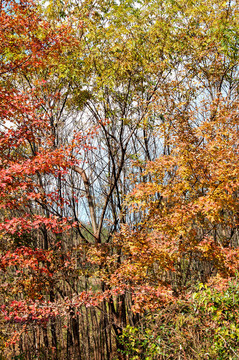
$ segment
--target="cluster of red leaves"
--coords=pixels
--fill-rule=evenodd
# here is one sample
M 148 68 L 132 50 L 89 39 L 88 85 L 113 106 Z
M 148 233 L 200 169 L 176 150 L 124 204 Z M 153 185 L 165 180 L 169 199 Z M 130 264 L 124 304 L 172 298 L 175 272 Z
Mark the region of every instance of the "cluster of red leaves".
M 70 313 L 71 309 L 75 309 L 78 315 L 82 306 L 88 307 L 99 307 L 102 302 L 113 298 L 116 296 L 125 294 L 126 292 L 130 292 L 133 296 L 133 306 L 132 310 L 135 312 L 140 312 L 151 309 L 155 309 L 165 303 L 173 299 L 172 295 L 166 289 L 156 289 L 150 286 L 143 286 L 135 288 L 130 288 L 125 285 L 124 288 L 116 288 L 103 291 L 105 292 L 89 290 L 81 292 L 72 296 L 71 298 L 67 297 L 63 299 L 54 302 L 34 300 L 11 301 L 7 304 L 1 306 L 1 310 L 7 322 L 18 323 L 40 323 L 38 324 L 47 323 L 51 318 L 58 317 L 63 317 Z
M 52 251 L 48 251 L 40 249 L 36 249 L 34 250 L 28 247 L 23 246 L 23 247 L 18 248 L 14 251 L 8 251 L 3 255 L 0 256 L 0 268 L 4 270 L 7 267 L 14 266 L 18 269 L 30 268 L 36 272 L 43 273 L 50 277 L 52 276 L 52 272 L 49 271 L 49 266 L 45 266 L 51 263 L 52 255 Z
M 35 74 L 39 71 L 45 70 L 56 66 L 57 62 L 64 52 L 65 46 L 78 44 L 76 39 L 72 37 L 72 29 L 70 24 L 62 23 L 55 24 L 45 18 L 34 1 L 30 0 L 21 1 L 5 0 L 1 3 L 0 24 L 0 51 L 2 55 L 0 67 L 0 120 L 1 124 L 0 135 L 0 190 L 1 208 L 4 209 L 5 218 L 0 227 L 4 233 L 22 233 L 39 227 L 40 223 L 50 229 L 59 232 L 67 228 L 65 218 L 58 221 L 55 217 L 51 216 L 46 219 L 42 216 L 31 217 L 27 215 L 22 218 L 10 215 L 9 210 L 30 211 L 25 209 L 33 202 L 37 203 L 40 207 L 55 204 L 61 207 L 69 203 L 66 199 L 62 199 L 54 190 L 46 192 L 39 182 L 39 178 L 48 175 L 56 179 L 61 176 L 63 182 L 65 173 L 77 162 L 72 155 L 72 145 L 56 148 L 52 124 L 48 113 L 44 112 L 45 100 L 41 95 L 47 88 L 46 80 L 38 78 L 35 82 L 35 86 L 24 92 L 23 87 L 15 87 L 19 73 L 27 77 Z M 85 147 L 85 138 L 78 142 L 78 149 Z M 56 93 L 50 96 L 52 101 L 56 101 L 60 94 Z
M 56 309 L 56 305 L 49 302 L 44 304 L 36 301 L 32 302 L 18 301 L 12 301 L 11 303 L 6 305 L 2 305 L 1 310 L 7 322 L 22 323 L 20 324 L 29 323 L 46 323 L 50 318 L 54 318 L 56 316 L 60 314 Z
M 24 218 L 22 217 L 7 219 L 2 223 L 0 223 L 0 231 L 4 232 L 4 233 L 21 235 L 28 232 L 29 234 L 33 229 L 38 229 L 44 225 L 45 225 L 46 229 L 50 230 L 55 233 L 61 233 L 70 229 L 76 225 L 76 223 L 71 221 L 72 220 L 68 218 L 64 218 L 60 219 L 58 217 L 50 215 L 48 218 L 44 216 L 38 215 L 34 215 L 26 214 Z
M 75 46 L 77 40 L 73 39 L 71 25 L 60 23 L 55 24 L 45 18 L 34 1 L 30 0 L 17 1 L 11 0 L 5 0 L 1 2 L 0 23 L 0 51 L 1 55 L 0 74 L 0 190 L 1 209 L 0 232 L 1 241 L 10 242 L 2 247 L 10 249 L 12 238 L 30 235 L 39 228 L 43 228 L 51 233 L 65 233 L 75 225 L 71 219 L 48 214 L 47 218 L 41 209 L 54 204 L 62 205 L 67 203 L 67 199 L 62 199 L 53 186 L 46 191 L 39 180 L 49 175 L 54 180 L 60 177 L 64 182 L 64 176 L 76 161 L 72 155 L 73 144 L 66 147 L 56 147 L 53 128 L 51 121 L 50 114 L 44 111 L 46 98 L 42 95 L 47 89 L 46 81 L 40 77 L 45 70 L 53 72 L 67 45 Z M 42 324 L 59 314 L 56 303 L 43 300 L 43 295 L 49 294 L 53 282 L 58 280 L 66 262 L 71 263 L 66 255 L 56 254 L 49 250 L 33 249 L 26 246 L 17 248 L 15 243 L 12 250 L 3 251 L 0 257 L 0 269 L 2 281 L 1 290 L 6 302 L 1 309 L 6 321 L 22 324 L 37 323 Z M 18 84 L 19 76 L 35 78 L 35 74 L 39 74 L 33 86 L 24 91 L 24 87 Z M 79 153 L 81 149 L 87 146 L 86 139 L 79 135 L 76 139 Z M 60 94 L 56 93 L 50 96 L 52 102 L 58 100 Z M 37 209 L 36 213 L 32 212 L 33 202 Z M 19 301 L 11 301 L 17 293 Z M 69 271 L 71 266 L 66 266 Z
M 30 68 L 35 69 L 46 65 L 47 58 L 49 54 L 57 57 L 62 52 L 62 48 L 72 40 L 70 37 L 70 27 L 66 25 L 61 25 L 54 29 L 49 22 L 42 17 L 35 2 L 31 0 L 25 0 L 20 2 L 12 0 L 4 0 L 1 4 L 0 28 L 1 40 L 0 46 L 2 50 L 3 58 L 1 64 L 1 74 L 18 71 L 19 69 Z

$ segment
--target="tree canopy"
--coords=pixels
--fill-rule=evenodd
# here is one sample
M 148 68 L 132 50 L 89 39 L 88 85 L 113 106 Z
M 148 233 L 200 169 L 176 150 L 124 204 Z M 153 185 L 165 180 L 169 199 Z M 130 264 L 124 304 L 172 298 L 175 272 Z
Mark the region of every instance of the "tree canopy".
M 239 33 L 239 10 L 236 1 L 212 0 L 87 1 L 78 2 L 15 0 L 2 0 L 0 22 L 0 268 L 1 287 L 0 344 L 2 358 L 85 359 L 228 359 L 238 358 L 239 329 L 237 315 L 238 308 L 237 279 L 239 267 L 238 239 L 239 213 L 238 191 L 239 185 L 238 139 L 239 71 L 238 63 Z M 210 337 L 206 335 L 210 325 Z

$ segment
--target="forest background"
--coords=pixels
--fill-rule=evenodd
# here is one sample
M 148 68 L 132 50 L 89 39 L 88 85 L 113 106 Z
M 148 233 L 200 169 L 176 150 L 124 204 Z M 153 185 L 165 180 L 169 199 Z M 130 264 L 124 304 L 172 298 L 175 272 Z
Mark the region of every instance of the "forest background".
M 238 230 L 239 221 L 238 110 L 239 78 L 238 58 L 239 40 L 239 7 L 235 0 L 110 0 L 60 1 L 2 0 L 0 19 L 0 194 L 0 359 L 79 359 L 84 360 L 149 359 L 238 359 L 239 355 Z

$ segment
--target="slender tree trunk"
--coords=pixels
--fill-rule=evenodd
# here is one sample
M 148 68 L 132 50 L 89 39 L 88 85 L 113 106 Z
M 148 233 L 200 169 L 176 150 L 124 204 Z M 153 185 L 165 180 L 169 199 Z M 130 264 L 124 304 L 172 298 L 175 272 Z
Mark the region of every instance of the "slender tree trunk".
M 58 359 L 57 352 L 57 337 L 56 328 L 56 324 L 54 319 L 52 319 L 51 322 L 51 327 L 52 343 L 52 347 L 54 352 L 55 350 L 55 359 Z M 50 301 L 53 302 L 54 302 L 54 298 L 55 298 L 53 291 L 50 291 Z

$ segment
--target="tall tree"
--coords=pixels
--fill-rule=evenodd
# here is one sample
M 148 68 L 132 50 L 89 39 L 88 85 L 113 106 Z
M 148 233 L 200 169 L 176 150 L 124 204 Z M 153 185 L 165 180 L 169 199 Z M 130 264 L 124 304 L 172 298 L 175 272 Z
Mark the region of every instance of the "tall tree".
M 151 311 L 199 280 L 204 281 L 218 272 L 223 276 L 233 276 L 237 266 L 238 188 L 237 176 L 238 146 L 238 10 L 235 3 L 216 0 L 210 2 L 182 0 L 174 2 L 168 0 L 140 2 L 131 0 L 123 1 L 48 2 L 44 5 L 31 2 L 3 2 L 1 12 L 1 80 L 0 85 L 1 153 L 1 274 L 3 281 L 2 293 L 6 303 L 2 311 L 7 324 L 12 324 L 23 333 L 19 338 L 17 351 L 27 354 L 29 358 L 43 346 L 46 356 L 109 359 L 121 349 L 121 358 L 126 357 L 120 337 L 127 324 L 135 325 L 145 310 Z M 6 288 L 12 288 L 12 296 L 7 299 Z

